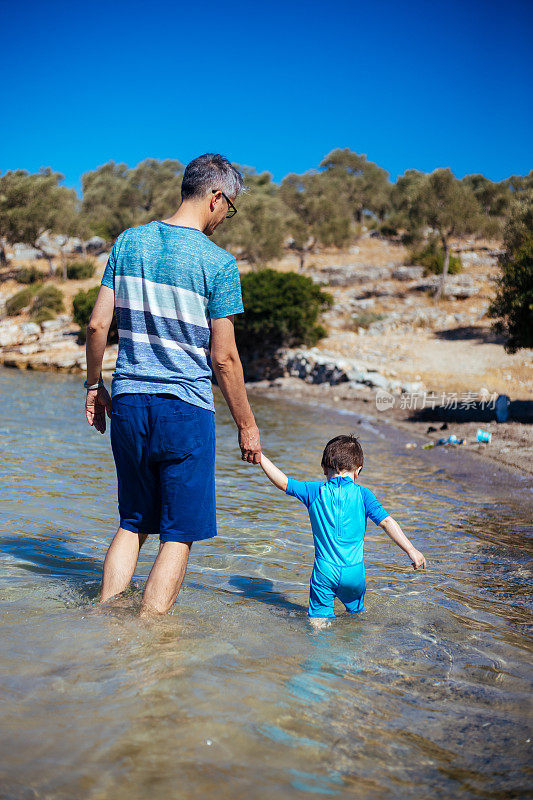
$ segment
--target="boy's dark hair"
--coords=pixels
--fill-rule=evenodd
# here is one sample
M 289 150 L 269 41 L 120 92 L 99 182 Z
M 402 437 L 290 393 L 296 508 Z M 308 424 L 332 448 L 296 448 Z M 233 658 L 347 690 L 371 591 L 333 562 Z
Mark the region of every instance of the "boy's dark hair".
M 356 436 L 352 435 L 341 435 L 334 438 L 328 442 L 323 452 L 321 466 L 329 473 L 336 473 L 344 471 L 354 471 L 359 467 L 363 467 L 363 450 Z

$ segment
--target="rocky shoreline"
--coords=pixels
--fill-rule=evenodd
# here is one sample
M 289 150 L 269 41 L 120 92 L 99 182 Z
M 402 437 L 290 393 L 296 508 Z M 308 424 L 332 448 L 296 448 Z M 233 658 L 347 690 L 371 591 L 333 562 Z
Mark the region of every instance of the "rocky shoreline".
M 433 447 L 441 439 L 453 434 L 465 442 L 461 445 L 447 445 L 441 448 L 455 451 L 458 459 L 466 452 L 519 471 L 523 474 L 533 475 L 533 460 L 532 421 L 515 419 L 498 423 L 490 410 L 474 419 L 451 414 L 443 421 L 437 415 L 414 413 L 405 402 L 406 397 L 425 396 L 426 388 L 422 381 L 408 381 L 389 377 L 377 370 L 363 365 L 357 360 L 322 351 L 317 348 L 306 349 L 301 348 L 282 351 L 278 354 L 280 377 L 273 380 L 259 380 L 247 384 L 250 395 L 263 396 L 327 408 L 356 415 L 409 432 L 410 441 L 406 442 L 406 449 Z M 86 369 L 85 346 L 78 341 L 78 330 L 68 315 L 62 315 L 56 319 L 38 323 L 0 320 L 0 364 L 13 368 L 66 373 L 83 373 Z M 103 366 L 103 373 L 109 378 L 115 366 L 117 349 L 116 345 L 106 348 Z M 492 435 L 490 443 L 479 443 L 475 435 L 480 426 Z M 388 399 L 384 406 L 379 404 L 379 397 Z
M 533 476 L 533 441 L 530 422 L 524 422 L 511 419 L 505 422 L 497 422 L 494 414 L 489 411 L 481 422 L 475 419 L 438 420 L 421 419 L 397 402 L 383 411 L 378 410 L 376 399 L 380 390 L 366 384 L 351 382 L 343 382 L 333 385 L 326 383 L 310 383 L 296 377 L 285 377 L 269 381 L 260 381 L 247 384 L 247 388 L 252 401 L 254 396 L 265 397 L 314 406 L 363 418 L 373 423 L 394 427 L 405 432 L 407 440 L 404 444 L 407 453 L 413 450 L 430 449 L 459 461 L 467 454 L 502 468 L 517 471 L 523 476 Z M 438 441 L 452 434 L 463 440 L 463 444 L 438 445 Z M 491 441 L 487 443 L 478 442 L 476 433 L 479 427 L 491 434 Z M 352 430 L 354 426 L 347 421 L 347 430 Z
M 66 373 L 80 373 L 86 371 L 85 345 L 78 341 L 79 330 L 68 315 L 60 315 L 56 319 L 44 321 L 40 324 L 32 322 L 16 322 L 10 319 L 0 320 L 0 363 L 7 367 L 45 371 L 54 371 Z M 115 368 L 118 346 L 112 345 L 106 349 L 103 365 L 103 371 L 110 372 Z

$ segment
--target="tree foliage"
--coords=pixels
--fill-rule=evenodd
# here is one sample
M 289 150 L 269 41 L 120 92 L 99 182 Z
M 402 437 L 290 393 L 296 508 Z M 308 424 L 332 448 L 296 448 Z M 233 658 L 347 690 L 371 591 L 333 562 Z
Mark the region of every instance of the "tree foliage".
M 407 215 L 414 230 L 419 231 L 422 226 L 428 226 L 440 238 L 444 252 L 444 259 L 441 280 L 437 293 L 437 300 L 442 295 L 450 259 L 450 239 L 481 231 L 484 222 L 480 207 L 471 188 L 457 179 L 449 169 L 437 169 L 418 183 L 414 196 L 409 205 Z
M 329 177 L 336 178 L 341 189 L 343 197 L 349 206 L 353 219 L 360 224 L 363 220 L 364 212 L 368 212 L 382 220 L 390 209 L 390 202 L 391 186 L 388 173 L 373 162 L 368 161 L 366 155 L 360 155 L 346 148 L 334 150 L 321 162 L 321 166 Z
M 286 226 L 285 211 L 270 173 L 266 172 L 259 174 L 254 170 L 236 165 L 244 174 L 246 192 L 240 197 L 238 213 L 231 221 L 220 226 L 215 233 L 215 240 L 220 246 L 236 251 L 240 258 L 255 266 L 279 258 L 282 254 L 283 243 Z
M 64 178 L 62 174 L 54 172 L 49 168 L 43 168 L 38 173 L 32 174 L 25 170 L 8 171 L 0 177 L 0 235 L 10 243 L 24 243 L 41 250 L 38 241 L 45 232 L 65 233 L 76 217 L 78 201 L 75 191 L 59 185 Z
M 424 246 L 411 252 L 409 260 L 411 264 L 419 265 L 425 268 L 426 273 L 438 274 L 442 274 L 444 268 L 445 254 L 444 250 L 437 239 L 431 238 Z M 456 274 L 461 272 L 462 266 L 460 258 L 450 254 L 449 259 L 448 274 Z
M 498 282 L 496 295 L 489 309 L 489 315 L 497 320 L 494 326 L 496 331 L 506 336 L 506 351 L 513 353 L 524 347 L 533 347 L 533 195 L 529 195 L 516 202 L 504 234 L 504 252 L 500 259 L 501 272 Z
M 98 295 L 100 287 L 96 286 L 86 291 L 81 290 L 73 297 L 73 320 L 80 326 L 79 337 L 80 341 L 84 342 L 86 339 L 87 326 Z M 115 313 L 108 334 L 108 344 L 112 344 L 118 342 L 118 333 Z
M 83 199 L 82 210 L 85 221 L 92 232 L 111 242 L 125 229 L 173 214 L 179 203 L 183 166 L 178 160 L 165 160 L 147 159 L 131 169 L 124 164 L 108 163 L 82 176 Z
M 331 305 L 333 299 L 309 278 L 294 272 L 283 273 L 270 269 L 264 269 L 244 275 L 242 279 L 242 289 L 245 312 L 236 318 L 235 328 L 239 351 L 245 362 L 259 353 L 263 355 L 270 353 L 281 347 L 315 344 L 326 333 L 318 321 L 320 312 Z

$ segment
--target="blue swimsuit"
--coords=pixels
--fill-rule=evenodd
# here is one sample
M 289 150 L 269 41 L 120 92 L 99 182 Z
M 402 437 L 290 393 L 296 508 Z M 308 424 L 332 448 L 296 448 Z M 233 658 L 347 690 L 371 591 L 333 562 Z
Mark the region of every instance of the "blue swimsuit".
M 350 613 L 358 613 L 364 610 L 364 598 L 366 583 L 363 556 L 363 545 L 367 516 L 378 526 L 389 514 L 368 488 L 358 485 L 349 476 L 337 476 L 326 482 L 303 482 L 289 478 L 286 493 L 297 498 L 307 507 L 314 537 L 315 559 L 310 585 L 309 616 L 323 618 L 335 616 L 333 608 L 335 595 L 339 598 Z

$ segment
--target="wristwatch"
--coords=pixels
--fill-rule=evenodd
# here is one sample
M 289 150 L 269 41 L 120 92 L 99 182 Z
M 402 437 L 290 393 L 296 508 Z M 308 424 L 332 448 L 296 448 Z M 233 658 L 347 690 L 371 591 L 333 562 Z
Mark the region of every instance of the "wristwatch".
M 94 390 L 99 388 L 104 385 L 104 380 L 100 377 L 98 382 L 94 384 L 89 384 L 87 380 L 84 381 L 84 388 L 87 390 Z

